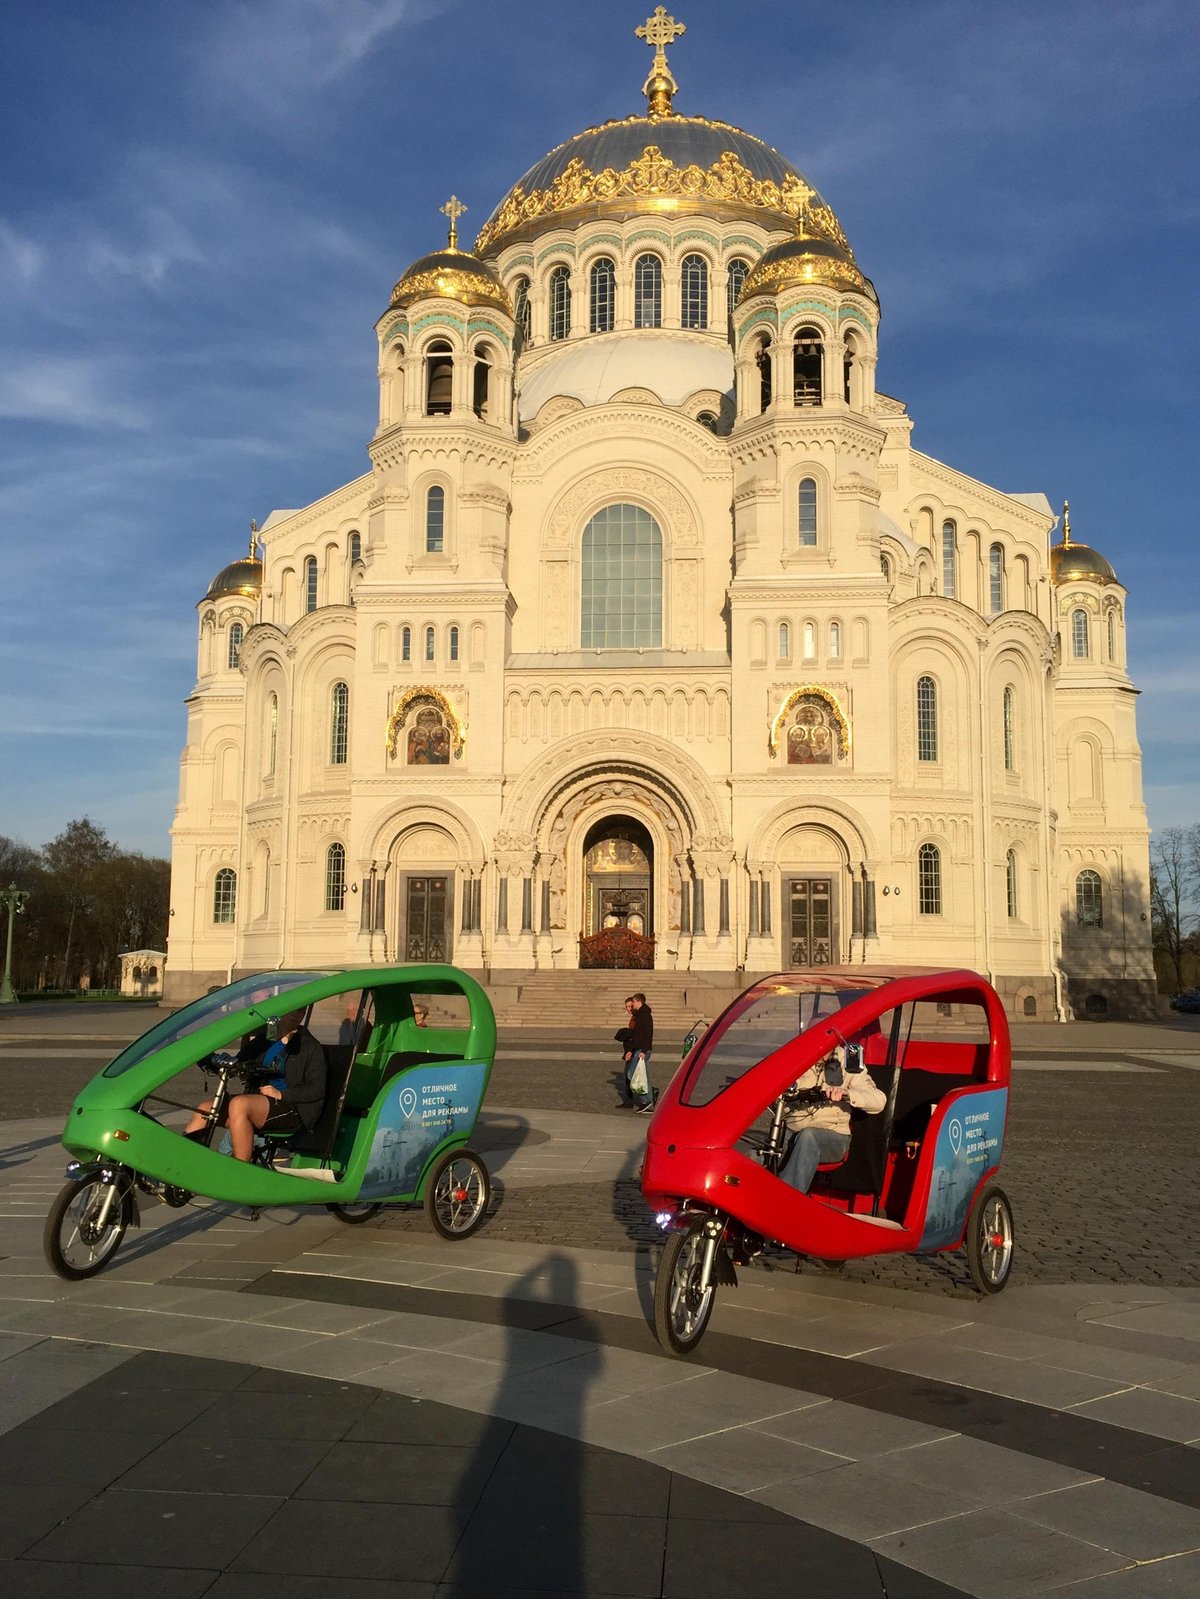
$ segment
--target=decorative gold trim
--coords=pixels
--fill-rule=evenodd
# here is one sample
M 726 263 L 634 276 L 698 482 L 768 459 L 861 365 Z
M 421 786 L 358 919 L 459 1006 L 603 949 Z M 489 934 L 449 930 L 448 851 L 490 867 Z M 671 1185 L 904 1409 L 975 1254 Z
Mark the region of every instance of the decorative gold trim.
M 386 739 L 386 748 L 389 759 L 396 759 L 400 730 L 407 714 L 415 704 L 425 701 L 437 706 L 445 716 L 450 730 L 454 757 L 459 759 L 465 744 L 466 730 L 446 696 L 436 687 L 421 685 L 403 691 L 388 721 Z
M 492 280 L 480 263 L 480 270 L 472 271 L 440 266 L 417 273 L 407 273 L 396 283 L 389 305 L 396 307 L 423 297 L 442 297 L 471 306 L 489 305 L 513 316 L 513 305 L 503 285 Z M 466 260 L 475 260 L 461 252 Z
M 841 261 L 812 251 L 760 262 L 749 275 L 739 295 L 739 306 L 760 293 L 776 293 L 785 287 L 821 284 L 836 288 L 866 292 L 865 279 L 853 261 Z
M 848 722 L 837 699 L 830 690 L 819 685 L 807 684 L 796 688 L 788 694 L 772 722 L 768 743 L 770 759 L 777 759 L 779 748 L 779 734 L 785 718 L 798 701 L 805 697 L 817 697 L 827 705 L 838 734 L 839 757 L 845 758 L 850 752 L 850 730 Z
M 816 191 L 800 177 L 789 175 L 781 185 L 770 179 L 756 179 L 732 150 L 726 150 L 706 169 L 695 163 L 679 167 L 656 145 L 648 145 L 641 155 L 620 172 L 610 168 L 594 174 L 580 156 L 574 156 L 551 186 L 527 194 L 517 184 L 476 238 L 476 252 L 483 254 L 503 235 L 539 218 L 593 204 L 615 203 L 627 198 L 638 200 L 674 198 L 723 202 L 754 210 L 764 209 L 795 220 L 806 216 L 810 232 L 820 233 L 845 249 L 844 234 L 826 205 L 806 211 Z

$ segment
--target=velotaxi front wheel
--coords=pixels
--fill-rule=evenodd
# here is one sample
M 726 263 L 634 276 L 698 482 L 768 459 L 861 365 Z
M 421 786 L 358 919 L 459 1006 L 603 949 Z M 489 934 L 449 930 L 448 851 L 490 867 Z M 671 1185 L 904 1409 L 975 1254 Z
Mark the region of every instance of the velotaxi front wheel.
M 364 1202 L 357 1204 L 327 1204 L 327 1210 L 340 1221 L 347 1225 L 359 1225 L 369 1220 L 382 1209 L 382 1205 L 377 1203 Z
M 460 1240 L 471 1236 L 483 1222 L 490 1197 L 490 1179 L 486 1166 L 480 1157 L 470 1150 L 458 1149 L 447 1152 L 434 1164 L 426 1186 L 424 1205 L 427 1218 L 435 1231 L 448 1240 Z
M 1007 1196 L 999 1187 L 992 1186 L 985 1189 L 975 1200 L 968 1219 L 966 1240 L 968 1263 L 972 1280 L 979 1291 L 990 1294 L 999 1293 L 1005 1285 L 1012 1267 L 1015 1244 L 1015 1229 L 1012 1208 Z
M 44 1250 L 48 1263 L 59 1276 L 67 1280 L 83 1280 L 100 1271 L 117 1250 L 124 1236 L 131 1214 L 131 1197 L 120 1180 L 106 1181 L 98 1171 L 78 1181 L 68 1182 L 56 1198 L 47 1217 L 43 1235 Z
M 672 1233 L 665 1246 L 658 1268 L 655 1287 L 655 1332 L 661 1346 L 673 1355 L 685 1355 L 695 1348 L 707 1327 L 715 1301 L 716 1285 L 712 1273 L 708 1286 L 701 1290 L 700 1282 L 706 1246 L 705 1219 L 699 1218 L 685 1230 Z

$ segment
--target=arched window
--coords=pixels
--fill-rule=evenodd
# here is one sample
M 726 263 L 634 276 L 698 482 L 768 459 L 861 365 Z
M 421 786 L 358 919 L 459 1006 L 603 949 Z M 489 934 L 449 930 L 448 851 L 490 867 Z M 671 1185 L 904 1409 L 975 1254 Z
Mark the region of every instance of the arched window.
M 800 481 L 798 491 L 798 517 L 799 545 L 812 547 L 817 545 L 817 485 L 815 479 L 806 476 Z
M 458 625 L 449 627 L 448 634 L 448 658 L 451 663 L 459 662 L 459 640 L 460 636 Z
M 956 592 L 956 524 L 950 520 L 943 522 L 942 533 L 942 592 L 945 597 L 954 597 Z
M 1078 874 L 1075 885 L 1076 923 L 1079 928 L 1103 928 L 1102 881 L 1098 872 L 1086 868 Z
M 549 336 L 552 341 L 561 341 L 569 336 L 571 324 L 571 293 L 569 269 L 565 266 L 557 266 L 551 274 L 549 282 Z
M 435 631 L 433 626 L 429 626 L 425 629 L 424 642 L 424 658 L 426 662 L 433 662 L 435 659 Z
M 486 345 L 478 344 L 473 353 L 472 378 L 472 405 L 475 416 L 482 420 L 488 420 L 490 411 L 490 402 L 491 366 Z
M 773 401 L 773 362 L 769 341 L 765 338 L 758 344 L 755 355 L 755 361 L 759 371 L 760 409 L 764 413 Z
M 627 503 L 606 506 L 588 522 L 582 535 L 581 646 L 585 648 L 660 648 L 662 641 L 662 535 L 658 524 L 644 509 Z
M 235 622 L 230 625 L 228 644 L 228 668 L 237 669 L 240 663 L 240 653 L 244 636 L 243 625 L 239 622 Z
M 328 847 L 325 860 L 324 905 L 325 911 L 341 911 L 344 907 L 346 887 L 346 860 L 345 847 L 338 841 Z
M 708 268 L 705 259 L 698 254 L 690 254 L 683 259 L 681 266 L 681 327 L 703 329 L 708 327 Z
M 348 548 L 349 560 L 351 564 L 361 561 L 362 548 L 361 543 L 361 535 L 355 531 L 350 533 L 348 541 Z
M 933 677 L 923 676 L 917 681 L 917 756 L 919 761 L 938 762 L 938 753 L 937 687 Z
M 1115 663 L 1117 659 L 1116 614 L 1115 609 L 1109 609 L 1107 616 L 1107 637 L 1108 659 Z
M 529 298 L 529 278 L 522 276 L 516 280 L 513 293 L 514 307 L 514 316 L 519 342 L 528 342 L 531 335 L 531 308 Z
M 731 318 L 749 271 L 749 264 L 738 257 L 729 262 L 727 284 L 727 315 Z
M 348 725 L 349 691 L 347 684 L 343 682 L 334 683 L 331 696 L 331 717 L 330 762 L 335 765 L 345 764 L 347 760 L 348 746 Z
M 790 658 L 790 630 L 788 622 L 781 622 L 778 628 L 778 656 L 780 660 L 786 660 Z
M 269 699 L 268 710 L 268 717 L 267 758 L 266 771 L 267 775 L 273 775 L 276 769 L 278 729 L 278 712 L 279 704 L 277 694 L 272 694 Z
M 843 399 L 848 406 L 852 403 L 854 366 L 857 356 L 857 347 L 853 335 L 847 334 L 843 343 Z
M 217 924 L 231 924 L 235 921 L 236 899 L 236 874 L 233 869 L 225 867 L 217 872 L 214 881 L 213 904 L 213 921 Z
M 315 557 L 310 556 L 305 559 L 304 566 L 305 596 L 305 610 L 310 613 L 317 609 L 318 601 L 318 565 Z
M 823 343 L 819 329 L 806 325 L 798 330 L 793 345 L 793 403 L 798 406 L 815 406 L 821 404 L 823 395 Z
M 842 653 L 841 626 L 838 621 L 832 621 L 829 628 L 829 656 L 834 659 L 840 659 Z
M 1089 622 L 1086 610 L 1079 608 L 1072 612 L 1071 623 L 1072 657 L 1076 659 L 1086 659 L 1090 656 Z
M 453 401 L 453 354 L 451 345 L 442 339 L 429 345 L 425 359 L 425 415 L 450 415 Z
M 1006 901 L 1008 918 L 1015 920 L 1018 915 L 1018 897 L 1017 858 L 1015 850 L 1011 848 L 1006 852 Z
M 886 581 L 891 582 L 891 563 L 888 556 L 881 554 L 880 559 L 880 567 L 882 575 Z
M 638 257 L 634 264 L 634 324 L 636 328 L 656 328 L 662 325 L 662 264 L 658 257 L 652 254 L 645 254 Z
M 921 915 L 940 915 L 942 911 L 941 857 L 938 847 L 930 842 L 920 845 L 918 853 L 918 910 Z
M 1004 689 L 1002 710 L 1004 765 L 1006 771 L 1013 771 L 1015 767 L 1015 697 L 1013 688 L 1009 685 Z
M 1003 545 L 993 543 L 989 552 L 989 606 L 991 615 L 999 615 L 1005 609 L 1005 566 Z
M 401 630 L 401 662 L 410 662 L 412 658 L 412 628 L 406 625 Z
M 439 485 L 434 485 L 427 491 L 425 514 L 425 552 L 431 554 L 440 554 L 444 552 L 445 527 L 445 489 Z
M 808 661 L 815 659 L 816 655 L 816 631 L 814 623 L 810 621 L 804 623 L 802 636 L 803 658 Z
M 592 263 L 589 276 L 589 328 L 592 333 L 611 331 L 614 327 L 615 311 L 615 266 L 611 259 L 603 257 Z

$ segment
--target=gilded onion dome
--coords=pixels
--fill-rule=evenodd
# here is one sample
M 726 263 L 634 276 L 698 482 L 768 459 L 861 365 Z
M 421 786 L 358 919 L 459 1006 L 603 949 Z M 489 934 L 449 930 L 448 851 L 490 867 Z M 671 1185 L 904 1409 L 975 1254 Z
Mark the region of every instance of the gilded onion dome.
M 420 258 L 407 269 L 393 289 L 389 305 L 394 308 L 406 306 L 421 298 L 441 297 L 469 306 L 490 306 L 512 316 L 513 308 L 509 295 L 492 268 L 472 254 L 448 246 Z
M 258 531 L 256 523 L 251 522 L 251 536 L 248 554 L 224 567 L 210 583 L 205 598 L 210 600 L 225 596 L 238 595 L 256 600 L 261 594 L 263 567 L 257 551 Z
M 1064 502 L 1062 542 L 1050 550 L 1050 563 L 1052 580 L 1057 585 L 1075 581 L 1091 582 L 1103 586 L 1120 582 L 1112 566 L 1099 552 L 1085 544 L 1075 542 L 1070 535 L 1069 502 Z
M 819 284 L 840 290 L 860 292 L 877 299 L 873 285 L 862 274 L 848 245 L 829 238 L 801 236 L 772 246 L 762 256 L 747 277 L 739 298 L 739 304 L 758 294 L 776 294 L 789 287 Z

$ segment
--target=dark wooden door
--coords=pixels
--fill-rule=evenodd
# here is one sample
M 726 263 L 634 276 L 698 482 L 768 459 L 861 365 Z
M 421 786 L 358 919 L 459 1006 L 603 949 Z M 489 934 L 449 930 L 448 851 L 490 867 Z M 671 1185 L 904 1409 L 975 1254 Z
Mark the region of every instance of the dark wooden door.
M 836 933 L 833 900 L 833 879 L 824 878 L 791 878 L 788 883 L 789 923 L 788 964 L 794 968 L 832 964 L 836 959 Z
M 406 881 L 405 961 L 445 963 L 449 958 L 449 938 L 448 933 L 450 909 L 449 880 L 446 875 L 436 876 L 409 876 Z

